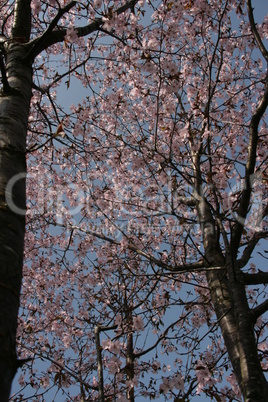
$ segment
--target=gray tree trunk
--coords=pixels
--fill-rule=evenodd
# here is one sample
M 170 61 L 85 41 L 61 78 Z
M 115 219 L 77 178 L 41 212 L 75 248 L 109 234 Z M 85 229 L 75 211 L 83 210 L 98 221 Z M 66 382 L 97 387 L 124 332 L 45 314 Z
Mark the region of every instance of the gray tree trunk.
M 203 235 L 203 241 L 205 253 L 205 260 L 208 267 L 215 267 L 215 270 L 207 270 L 207 279 L 212 300 L 228 354 L 242 394 L 245 402 L 268 402 L 268 387 L 266 379 L 263 373 L 258 355 L 257 346 L 254 333 L 254 318 L 249 308 L 247 300 L 245 286 L 242 273 L 237 266 L 235 255 L 231 247 L 227 249 L 225 258 L 221 251 L 215 228 L 215 223 L 209 207 L 205 200 L 201 199 L 199 203 L 198 213 Z
M 250 312 L 246 298 L 244 285 L 241 282 L 233 283 L 227 279 L 226 270 L 208 271 L 207 276 L 210 292 L 216 313 L 225 343 L 226 348 L 245 402 L 268 402 L 268 391 L 267 382 L 265 378 L 259 361 L 254 331 L 254 325 L 253 318 Z

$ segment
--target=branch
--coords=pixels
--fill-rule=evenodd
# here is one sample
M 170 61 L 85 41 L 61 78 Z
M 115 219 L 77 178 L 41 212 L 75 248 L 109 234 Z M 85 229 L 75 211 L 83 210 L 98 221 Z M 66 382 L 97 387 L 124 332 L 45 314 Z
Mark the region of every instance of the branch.
M 233 229 L 232 246 L 233 252 L 236 256 L 239 246 L 243 230 L 244 224 L 242 223 L 245 219 L 247 215 L 252 191 L 252 180 L 255 169 L 258 138 L 258 128 L 260 121 L 264 114 L 268 105 L 268 73 L 267 71 L 265 85 L 265 90 L 263 95 L 253 115 L 252 116 L 249 128 L 249 137 L 248 154 L 245 172 L 245 179 L 244 188 L 242 192 L 240 204 L 237 213 L 240 219 L 235 224 Z
M 203 259 L 198 261 L 194 263 L 176 265 L 174 266 L 167 264 L 151 255 L 143 251 L 136 246 L 130 243 L 126 247 L 127 249 L 132 251 L 143 257 L 148 261 L 153 264 L 160 267 L 172 272 L 182 273 L 189 272 L 195 272 L 199 271 L 200 272 L 210 270 L 219 270 L 223 267 L 214 266 L 209 268 L 205 267 Z M 121 242 L 108 237 L 100 233 L 95 232 L 90 230 L 85 230 L 77 226 L 71 226 L 70 229 L 73 230 L 78 230 L 83 232 L 87 234 L 116 245 L 121 247 Z
M 41 52 L 50 46 L 56 43 L 63 42 L 65 37 L 67 33 L 67 29 L 64 28 L 53 31 L 62 15 L 69 11 L 69 10 L 76 5 L 76 1 L 72 1 L 71 3 L 67 4 L 64 8 L 60 9 L 57 15 L 44 33 L 30 42 L 29 45 L 31 47 L 27 56 L 32 59 L 34 58 Z M 93 32 L 98 31 L 105 22 L 102 18 L 96 18 L 93 22 L 83 27 L 77 27 L 75 30 L 78 37 L 83 37 L 88 35 Z M 132 10 L 138 1 L 139 0 L 131 0 L 124 5 L 115 10 L 113 14 L 119 15 L 129 9 Z
M 259 48 L 264 58 L 265 58 L 267 62 L 268 64 L 268 52 L 264 45 L 260 36 L 256 28 L 256 24 L 254 19 L 252 6 L 251 1 L 252 0 L 247 0 L 247 7 L 249 19 L 250 24 L 252 32 Z
M 258 138 L 258 126 L 260 121 L 263 116 L 268 105 L 268 72 L 266 74 L 265 89 L 264 93 L 251 119 L 249 128 L 250 138 L 249 136 L 248 155 L 245 176 L 245 187 L 243 191 L 238 212 L 238 216 L 244 220 L 247 214 L 252 190 L 250 181 L 251 177 L 254 173 L 256 161 L 256 154 Z M 247 0 L 247 7 L 250 25 L 253 35 L 262 54 L 268 64 L 268 53 L 264 45 L 256 28 L 251 1 L 252 0 Z M 237 222 L 234 226 L 233 239 L 232 244 L 234 253 L 237 254 L 244 226 L 241 222 Z
M 171 329 L 181 321 L 185 319 L 190 313 L 187 313 L 185 316 L 181 317 L 177 320 L 169 325 L 162 333 L 152 346 L 151 346 L 145 350 L 135 353 L 134 354 L 135 359 L 137 359 L 143 356 L 151 351 L 156 348 L 156 347 L 165 337 L 169 331 Z
M 38 54 L 43 50 L 44 50 L 43 46 L 46 42 L 53 30 L 57 25 L 62 16 L 75 6 L 77 2 L 76 1 L 72 1 L 64 7 L 59 9 L 57 14 L 54 18 L 51 23 L 48 27 L 43 33 L 43 34 L 31 42 L 30 41 L 30 46 L 32 43 L 32 46 L 26 57 L 27 58 L 33 60 L 36 56 Z M 64 29 L 65 33 L 66 35 L 66 29 L 65 31 Z
M 268 283 L 268 272 L 264 272 L 260 271 L 257 273 L 252 273 L 254 274 L 247 273 L 243 273 L 244 283 L 247 285 L 255 285 L 264 284 L 264 285 Z
M 62 371 L 63 371 L 68 375 L 73 378 L 79 383 L 84 385 L 85 387 L 89 389 L 98 390 L 98 387 L 96 386 L 92 386 L 81 378 L 79 376 L 74 370 L 70 368 L 65 365 L 61 364 L 48 356 L 40 353 L 41 354 L 36 353 L 35 355 L 36 355 L 42 359 L 45 359 L 49 361 L 57 367 Z
M 267 311 L 268 311 L 268 299 L 255 308 L 251 310 L 251 312 L 253 316 L 254 322 L 263 314 Z
M 83 37 L 88 35 L 93 32 L 92 27 L 95 25 L 93 24 L 97 24 L 98 27 L 104 24 L 104 22 L 101 18 L 97 18 L 94 22 L 86 26 L 82 27 L 76 28 L 76 32 L 78 36 L 79 37 Z M 128 2 L 127 2 L 116 10 L 113 13 L 117 15 L 117 16 L 121 14 L 129 9 L 133 10 L 134 7 L 138 1 L 139 0 L 132 0 Z
M 179 196 L 178 198 L 177 196 L 177 201 L 187 206 L 196 206 L 198 202 L 198 200 L 193 197 L 188 198 L 188 197 Z
M 23 365 L 31 361 L 34 361 L 34 358 L 24 358 L 22 359 L 17 359 L 17 368 L 19 368 L 23 367 Z
M 241 258 L 237 260 L 238 268 L 243 268 L 248 262 L 251 257 L 253 250 L 254 252 L 255 247 L 260 239 L 267 237 L 268 237 L 268 233 L 266 232 L 255 232 L 252 238 L 248 243 L 246 248 L 244 250 Z
M 100 343 L 100 335 L 99 337 L 100 330 L 99 326 L 95 326 L 95 331 L 94 329 L 95 337 L 95 342 L 97 358 L 97 362 L 98 382 L 98 398 L 99 402 L 104 402 L 105 398 L 104 395 L 104 385 L 103 374 L 102 355 L 102 349 Z

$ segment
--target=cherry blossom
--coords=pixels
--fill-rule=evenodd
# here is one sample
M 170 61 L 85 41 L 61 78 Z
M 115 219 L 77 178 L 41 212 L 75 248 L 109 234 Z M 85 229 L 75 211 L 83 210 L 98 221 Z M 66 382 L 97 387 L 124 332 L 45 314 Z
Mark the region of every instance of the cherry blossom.
M 16 26 L 15 1 L 2 3 L 0 17 L 4 37 L 0 39 L 0 46 L 9 85 L 16 90 L 9 92 L 2 69 L 3 92 L 0 98 L 1 110 L 16 105 L 16 113 L 5 113 L 3 121 L 10 116 L 9 124 L 1 132 L 9 134 L 4 146 L 17 170 L 22 171 L 21 155 L 27 155 L 26 199 L 27 204 L 22 287 L 9 293 L 21 295 L 17 335 L 17 351 L 21 364 L 11 400 L 61 401 L 138 400 L 188 400 L 198 397 L 225 401 L 246 399 L 251 392 L 261 392 L 267 367 L 267 298 L 264 241 L 267 237 L 267 126 L 266 61 L 267 17 L 251 22 L 251 2 L 230 0 L 133 1 L 103 0 L 73 2 L 52 1 L 32 1 L 29 32 L 20 36 L 22 25 Z M 17 96 L 16 77 L 23 90 L 28 84 L 26 96 Z M 21 227 L 14 229 L 12 220 L 8 226 L 9 232 L 23 234 Z M 24 120 L 18 117 L 27 106 L 29 113 Z M 19 55 L 12 48 L 19 49 L 24 55 L 18 68 Z M 29 74 L 22 80 L 21 71 Z M 248 370 L 240 370 L 244 363 Z

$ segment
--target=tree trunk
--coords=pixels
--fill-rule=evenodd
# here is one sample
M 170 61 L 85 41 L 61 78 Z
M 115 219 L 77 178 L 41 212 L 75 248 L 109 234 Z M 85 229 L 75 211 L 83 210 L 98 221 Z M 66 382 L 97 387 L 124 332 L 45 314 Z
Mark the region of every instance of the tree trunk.
M 0 98 L 0 228 L 0 315 L 0 393 L 2 402 L 8 401 L 11 387 L 12 380 L 16 372 L 17 367 L 16 348 L 16 333 L 23 262 L 24 235 L 25 229 L 25 186 L 26 164 L 25 155 L 28 118 L 31 95 L 32 77 L 32 67 L 25 62 L 26 46 L 15 41 L 6 41 L 5 45 L 6 59 L 6 73 L 8 85 L 4 86 Z
M 134 362 L 133 343 L 133 335 L 131 331 L 127 336 L 127 351 L 126 366 L 127 380 L 133 380 L 134 376 Z M 134 388 L 131 388 L 127 393 L 127 400 L 131 401 L 129 402 L 133 402 L 135 401 L 134 392 Z
M 247 302 L 244 284 L 238 281 L 238 277 L 233 281 L 226 277 L 226 270 L 207 271 L 207 278 L 211 296 L 222 333 L 227 351 L 231 362 L 245 402 L 268 402 L 268 393 L 267 382 L 265 378 L 259 361 L 254 331 L 254 325 Z
M 95 340 L 96 350 L 97 362 L 98 382 L 98 400 L 99 402 L 103 402 L 105 401 L 104 390 L 103 368 L 102 361 L 102 354 L 100 340 L 100 332 L 101 328 L 99 326 L 95 326 Z
M 206 274 L 211 297 L 219 323 L 229 357 L 241 391 L 245 402 L 268 402 L 268 391 L 267 382 L 264 376 L 258 356 L 257 347 L 254 332 L 254 326 L 253 317 L 250 312 L 247 300 L 245 286 L 243 281 L 241 272 L 233 260 L 232 247 L 227 247 L 225 257 L 223 256 L 216 231 L 216 226 L 209 205 L 203 197 L 200 197 L 198 208 L 198 212 L 199 220 L 202 232 L 205 255 L 205 260 L 208 267 L 215 267 L 215 270 L 208 270 Z M 201 195 L 202 194 L 197 185 L 196 187 Z M 199 166 L 198 160 L 195 166 Z M 196 169 L 197 173 L 198 178 L 198 169 Z

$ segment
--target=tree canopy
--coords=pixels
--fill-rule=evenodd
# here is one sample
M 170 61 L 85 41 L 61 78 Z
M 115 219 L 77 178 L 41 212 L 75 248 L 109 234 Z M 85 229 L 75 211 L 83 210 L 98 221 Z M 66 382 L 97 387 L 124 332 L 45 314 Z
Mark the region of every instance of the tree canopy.
M 0 392 L 8 401 L 12 379 L 18 369 L 19 386 L 15 385 L 11 401 L 115 401 L 171 400 L 186 402 L 201 394 L 206 400 L 255 402 L 268 400 L 266 372 L 268 368 L 267 351 L 267 249 L 267 160 L 268 50 L 268 17 L 256 20 L 253 0 L 107 1 L 19 0 L 1 2 L 0 62 L 2 81 L 0 100 L 0 172 L 1 220 L 0 373 Z

